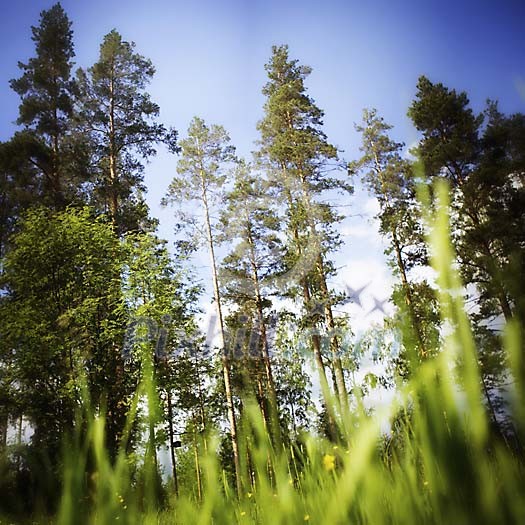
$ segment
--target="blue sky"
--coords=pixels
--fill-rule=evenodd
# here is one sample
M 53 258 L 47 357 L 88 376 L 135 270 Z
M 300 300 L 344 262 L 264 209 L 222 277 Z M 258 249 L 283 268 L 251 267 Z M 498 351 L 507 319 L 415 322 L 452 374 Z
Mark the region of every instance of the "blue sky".
M 263 98 L 261 88 L 265 81 L 264 63 L 268 60 L 272 44 L 288 43 L 292 56 L 314 68 L 308 83 L 310 93 L 325 113 L 325 129 L 330 140 L 344 151 L 347 159 L 356 157 L 359 142 L 353 126 L 360 118 L 362 107 L 375 107 L 393 125 L 395 138 L 410 144 L 418 137 L 405 114 L 414 95 L 417 78 L 422 74 L 468 93 L 475 109 L 481 110 L 486 98 L 498 99 L 504 112 L 524 111 L 525 104 L 525 0 L 433 1 L 384 1 L 380 0 L 316 1 L 257 0 L 253 1 L 81 0 L 64 0 L 62 4 L 73 21 L 77 66 L 88 66 L 95 62 L 102 36 L 115 27 L 128 40 L 136 41 L 138 52 L 152 59 L 158 71 L 149 91 L 161 108 L 161 119 L 184 134 L 190 120 L 195 114 L 225 126 L 241 154 L 249 154 L 257 137 L 255 125 L 262 115 Z M 40 0 L 1 0 L 0 43 L 0 140 L 8 139 L 14 128 L 13 123 L 17 116 L 18 99 L 8 86 L 9 79 L 18 76 L 17 60 L 24 61 L 34 53 L 29 27 L 38 23 L 39 12 L 51 6 L 53 2 Z M 359 191 L 349 202 L 351 213 L 362 217 L 348 220 L 343 227 L 346 243 L 338 257 L 344 280 L 356 286 L 371 279 L 376 283 L 375 296 L 381 299 L 388 295 L 388 273 L 381 258 L 382 245 L 367 217 L 373 215 L 374 203 Z M 161 218 L 160 235 L 169 238 L 172 228 L 172 211 L 159 209 L 159 203 L 175 171 L 175 159 L 163 151 L 147 168 L 148 198 L 153 215 Z

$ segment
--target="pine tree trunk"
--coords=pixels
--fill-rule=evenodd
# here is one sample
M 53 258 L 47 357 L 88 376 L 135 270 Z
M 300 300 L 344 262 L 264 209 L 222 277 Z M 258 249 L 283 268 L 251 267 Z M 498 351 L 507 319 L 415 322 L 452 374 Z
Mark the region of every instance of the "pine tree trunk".
M 225 330 L 221 302 L 216 261 L 209 209 L 203 173 L 201 171 L 202 191 L 202 199 L 205 213 L 206 229 L 212 274 L 213 286 L 219 324 L 219 329 L 220 343 L 222 350 L 222 364 L 228 415 L 234 460 L 235 475 L 237 492 L 240 495 L 242 491 L 242 486 L 237 429 L 230 373 L 230 358 L 229 351 L 226 345 Z
M 336 393 L 341 415 L 346 416 L 348 409 L 348 396 L 340 354 L 340 347 L 338 339 L 336 335 L 336 329 L 332 311 L 331 300 L 326 280 L 326 275 L 321 247 L 313 218 L 311 194 L 307 186 L 307 184 L 301 164 L 299 167 L 299 173 L 303 198 L 306 209 L 308 227 L 311 241 L 314 241 L 317 245 L 318 252 L 316 264 L 317 275 L 319 282 L 319 286 L 323 303 L 324 315 L 330 338 L 330 348 L 331 352 L 333 369 L 337 386 L 337 393 Z
M 315 325 L 311 329 L 311 337 L 314 359 L 318 373 L 321 392 L 327 411 L 330 431 L 333 437 L 337 436 L 337 429 L 335 415 L 333 408 L 332 397 L 330 390 L 323 358 L 321 350 L 321 341 Z M 303 276 L 300 280 L 300 284 L 302 289 L 303 304 L 307 309 L 311 302 L 311 295 L 307 276 Z M 302 254 L 302 249 L 300 244 L 299 233 L 296 226 L 292 226 L 292 235 L 298 251 L 298 257 L 300 258 Z M 293 203 L 292 195 L 287 190 L 286 195 L 289 209 L 292 209 Z M 286 167 L 281 167 L 284 173 L 286 178 Z
M 328 416 L 328 421 L 331 435 L 334 439 L 337 435 L 337 430 L 335 414 L 333 408 L 332 397 L 330 390 L 323 358 L 321 350 L 321 341 L 315 325 L 311 329 L 311 338 L 315 364 L 318 372 L 321 394 L 324 401 Z M 302 289 L 303 304 L 307 309 L 311 302 L 311 294 L 307 276 L 303 276 L 300 280 L 300 284 Z M 292 235 L 298 251 L 298 257 L 300 258 L 302 254 L 302 249 L 300 243 L 299 233 L 296 226 L 292 226 Z M 286 190 L 286 195 L 290 211 L 293 205 L 293 198 L 290 192 Z M 283 165 L 281 168 L 287 177 L 286 169 Z
M 116 131 L 115 124 L 115 98 L 113 72 L 112 69 L 112 76 L 110 82 L 110 100 L 109 123 L 109 167 L 110 189 L 110 201 L 109 206 L 111 216 L 114 226 L 116 226 L 118 207 L 118 198 L 117 183 L 118 179 L 117 166 L 117 150 L 115 140 L 115 135 Z
M 194 456 L 196 475 L 198 495 L 198 501 L 201 502 L 202 500 L 202 485 L 200 465 L 198 451 L 198 445 L 196 435 L 194 437 Z
M 497 433 L 501 437 L 505 444 L 508 449 L 511 450 L 510 444 L 509 444 L 506 436 L 497 418 L 496 410 L 492 401 L 488 387 L 486 383 L 485 377 L 483 373 L 481 373 L 481 380 L 483 388 L 484 393 L 486 398 L 489 409 L 491 419 Z
M 263 301 L 260 286 L 260 282 L 256 260 L 253 238 L 250 230 L 248 233 L 248 240 L 250 247 L 250 261 L 252 269 L 252 280 L 254 288 L 259 331 L 261 340 L 260 345 L 266 380 L 267 391 L 269 396 L 270 406 L 270 415 L 266 414 L 271 434 L 276 448 L 280 449 L 282 444 L 279 421 L 277 398 L 275 384 L 273 377 L 271 362 L 269 352 L 266 325 L 263 308 Z
M 2 412 L 0 415 L 0 455 L 6 449 L 7 445 L 7 434 L 9 417 L 7 412 Z
M 171 393 L 168 388 L 167 395 L 168 421 L 169 440 L 170 446 L 170 452 L 172 467 L 172 474 L 173 478 L 175 495 L 178 497 L 179 493 L 178 485 L 177 470 L 176 458 L 175 449 L 175 441 L 173 423 L 173 407 L 172 402 Z
M 401 248 L 395 227 L 393 228 L 392 235 L 398 269 L 400 272 L 405 299 L 405 303 L 407 306 L 414 330 L 415 330 L 420 352 L 420 356 L 423 358 L 427 357 L 427 350 L 424 341 L 421 326 L 414 307 L 412 296 L 412 291 L 408 279 L 405 264 L 403 260 Z
M 414 329 L 418 343 L 421 357 L 425 358 L 428 354 L 424 341 L 422 327 L 415 310 L 412 295 L 412 291 L 408 279 L 405 262 L 403 259 L 401 247 L 395 225 L 392 229 L 392 236 L 397 266 L 400 273 L 405 300 L 409 313 L 413 329 Z M 386 209 L 389 211 L 391 210 L 391 205 L 378 156 L 376 150 L 374 150 L 374 168 L 380 180 L 382 191 L 384 196 Z M 371 141 L 372 148 L 375 148 L 375 142 Z
M 330 346 L 332 357 L 332 364 L 335 377 L 335 383 L 337 387 L 336 393 L 340 405 L 341 415 L 345 416 L 348 410 L 348 396 L 340 354 L 340 345 L 336 333 L 336 328 L 334 320 L 329 292 L 326 281 L 326 277 L 322 255 L 319 253 L 317 264 L 321 293 L 323 298 L 325 318 L 330 338 Z
M 59 162 L 60 164 L 59 146 L 58 117 L 57 101 L 55 97 L 54 103 L 55 103 L 53 110 L 53 116 L 55 128 L 52 138 L 51 167 L 51 177 L 56 204 L 61 205 L 63 202 L 63 198 L 61 184 L 60 169 Z M 53 79 L 55 86 L 57 80 L 55 76 Z

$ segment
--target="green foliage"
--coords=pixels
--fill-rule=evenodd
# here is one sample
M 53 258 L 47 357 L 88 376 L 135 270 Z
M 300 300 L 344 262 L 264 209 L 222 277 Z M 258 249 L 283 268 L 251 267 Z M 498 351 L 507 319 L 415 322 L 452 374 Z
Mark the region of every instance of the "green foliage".
M 143 182 L 144 161 L 156 154 L 156 144 L 165 143 L 172 151 L 176 151 L 176 133 L 173 129 L 167 130 L 165 126 L 157 121 L 159 106 L 152 101 L 146 89 L 155 72 L 151 61 L 136 53 L 134 42 L 125 42 L 117 31 L 113 30 L 105 36 L 100 48 L 99 59 L 90 69 L 77 71 L 79 94 L 78 128 L 89 138 L 92 168 L 95 172 L 93 202 L 102 210 L 111 214 L 120 232 L 145 228 L 148 221 L 147 208 L 142 196 L 145 189 Z
M 473 303 L 472 316 L 483 368 L 482 378 L 488 403 L 493 413 L 493 424 L 499 428 L 497 403 L 503 399 L 487 387 L 506 382 L 506 366 L 499 327 L 503 318 L 507 321 L 517 317 L 523 322 L 523 271 L 524 249 L 522 221 L 523 213 L 518 207 L 524 196 L 522 175 L 523 157 L 519 144 L 523 144 L 524 124 L 523 115 L 502 116 L 494 102 L 488 102 L 485 127 L 483 114 L 476 116 L 470 107 L 466 93 L 458 93 L 439 83 L 434 84 L 424 77 L 419 80 L 417 96 L 408 113 L 423 136 L 417 148 L 422 164 L 421 172 L 431 179 L 444 179 L 450 181 L 452 209 L 451 217 L 453 241 L 458 254 L 459 269 Z
M 297 60 L 289 59 L 288 46 L 273 46 L 269 63 L 265 66 L 269 80 L 262 90 L 267 99 L 264 107 L 265 115 L 258 125 L 261 137 L 256 158 L 267 172 L 270 185 L 274 187 L 276 198 L 285 211 L 286 252 L 283 261 L 288 280 L 287 286 L 280 292 L 282 296 L 300 297 L 306 315 L 305 322 L 312 330 L 312 345 L 320 380 L 323 397 L 328 407 L 330 394 L 321 351 L 319 329 L 322 325 L 331 339 L 332 367 L 340 409 L 345 411 L 347 403 L 347 392 L 341 362 L 340 349 L 332 307 L 337 301 L 334 293 L 328 288 L 327 280 L 335 271 L 327 256 L 337 248 L 341 241 L 335 225 L 343 219 L 330 202 L 322 198 L 328 190 L 347 194 L 352 191 L 351 185 L 339 178 L 328 174 L 330 164 L 337 165 L 338 159 L 337 149 L 328 141 L 322 129 L 322 112 L 307 93 L 304 81 L 311 71 L 309 67 L 299 65 Z
M 221 212 L 220 221 L 220 238 L 234 245 L 222 262 L 221 281 L 226 290 L 224 298 L 230 298 L 242 308 L 245 302 L 256 302 L 257 294 L 265 296 L 274 291 L 279 283 L 279 277 L 282 272 L 283 245 L 280 236 L 281 225 L 278 211 L 273 204 L 268 185 L 262 174 L 254 172 L 252 167 L 244 161 L 239 161 L 234 169 L 232 189 L 225 196 L 226 205 Z
M 385 252 L 389 258 L 390 265 L 401 282 L 393 289 L 392 300 L 398 308 L 392 323 L 402 330 L 405 350 L 399 355 L 397 364 L 399 375 L 406 376 L 411 368 L 417 368 L 422 361 L 437 351 L 439 322 L 433 290 L 425 279 L 411 277 L 416 269 L 424 268 L 428 260 L 427 247 L 424 240 L 424 226 L 415 193 L 416 182 L 413 172 L 414 168 L 411 162 L 402 156 L 403 144 L 394 142 L 388 135 L 391 128 L 374 110 L 363 110 L 363 124 L 355 127 L 362 135 L 361 158 L 349 166 L 353 172 L 359 171 L 363 172 L 363 181 L 368 190 L 378 199 L 380 210 L 377 216 L 380 223 L 380 232 L 388 238 L 389 245 Z M 409 355 L 409 348 L 417 348 L 415 355 Z
M 475 116 L 471 108 L 466 93 L 458 93 L 440 84 L 433 84 L 423 76 L 419 82 L 416 98 L 409 111 L 409 115 L 423 136 L 417 148 L 426 175 L 435 178 L 444 178 L 450 181 L 453 194 L 453 226 L 454 238 L 466 284 L 473 284 L 479 292 L 480 319 L 490 319 L 502 314 L 508 321 L 514 314 L 519 302 L 518 295 L 510 292 L 522 281 L 518 273 L 521 262 L 510 264 L 508 258 L 511 253 L 513 261 L 522 261 L 523 245 L 520 226 L 521 214 L 510 202 L 518 202 L 522 197 L 523 189 L 511 165 L 519 169 L 521 155 L 516 153 L 516 144 L 521 142 L 523 134 L 523 121 L 518 117 L 503 118 L 493 103 L 488 106 L 489 123 L 482 135 L 483 115 Z M 508 245 L 504 247 L 502 239 L 507 237 L 499 228 L 503 221 L 512 231 Z M 507 138 L 502 140 L 497 138 L 500 132 Z M 501 171 L 502 163 L 506 165 Z
M 305 81 L 311 71 L 310 67 L 299 65 L 297 60 L 289 59 L 288 46 L 273 46 L 271 59 L 265 67 L 269 80 L 262 91 L 267 98 L 264 108 L 265 114 L 258 126 L 261 136 L 256 158 L 266 171 L 270 182 L 276 188 L 277 196 L 287 207 L 287 216 L 288 228 L 298 230 L 301 235 L 308 233 L 308 225 L 314 225 L 324 232 L 319 241 L 325 250 L 332 249 L 338 243 L 331 226 L 341 219 L 333 207 L 325 202 L 315 201 L 327 190 L 351 192 L 351 186 L 342 180 L 328 174 L 329 169 L 337 166 L 338 158 L 337 150 L 328 140 L 322 129 L 322 122 L 323 113 L 307 93 Z M 300 244 L 294 250 L 304 250 L 305 246 Z
M 110 434 L 109 449 L 114 448 L 119 429 L 119 421 L 125 413 L 125 391 L 131 387 L 119 371 L 120 352 L 125 322 L 124 306 L 120 299 L 120 268 L 122 256 L 118 242 L 108 224 L 94 218 L 89 209 L 69 210 L 57 213 L 44 209 L 34 209 L 26 214 L 18 232 L 12 240 L 12 248 L 3 260 L 2 290 L 1 343 L 2 356 L 9 365 L 9 391 L 20 412 L 31 423 L 34 432 L 30 442 L 44 461 L 50 461 L 56 471 L 62 436 L 74 426 L 75 412 L 80 402 L 81 381 L 85 374 L 89 378 L 91 394 L 98 405 L 105 405 L 111 417 L 108 427 Z
M 523 445 L 525 437 L 525 363 L 523 351 L 525 250 L 524 225 L 525 116 L 502 114 L 491 100 L 482 116 L 474 114 L 466 95 L 421 76 L 409 114 L 421 136 L 414 161 L 406 157 L 403 144 L 389 138 L 391 127 L 372 109 L 363 113 L 361 159 L 345 164 L 323 131 L 323 113 L 306 90 L 310 68 L 289 57 L 287 45 L 272 47 L 258 147 L 253 165 L 238 159 L 226 130 L 194 117 L 180 146 L 181 157 L 164 202 L 177 204 L 179 241 L 174 255 L 152 231 L 154 224 L 142 195 L 144 166 L 162 143 L 177 152 L 176 133 L 159 122 L 159 109 L 147 92 L 155 67 L 114 29 L 104 37 L 96 64 L 71 78 L 74 55 L 72 25 L 59 3 L 41 13 L 39 26 L 32 28 L 35 53 L 11 85 L 21 98 L 17 133 L 0 147 L 0 403 L 0 520 L 63 523 L 478 523 L 522 523 L 525 519 Z M 356 341 L 350 320 L 334 311 L 343 298 L 328 285 L 337 270 L 329 259 L 341 244 L 336 196 L 352 193 L 346 172 L 362 174 L 365 187 L 378 199 L 380 232 L 390 243 L 385 252 L 399 283 L 393 288 L 394 315 Z M 187 259 L 205 237 L 209 253 L 221 351 L 214 354 L 198 327 L 200 287 Z M 431 266 L 436 283 L 427 282 L 420 274 Z M 220 244 L 228 250 L 224 258 L 215 253 Z M 316 367 L 320 381 L 310 377 Z M 389 398 L 378 404 L 376 394 Z
M 32 39 L 35 43 L 36 57 L 29 60 L 27 64 L 19 63 L 19 67 L 24 72 L 21 78 L 11 81 L 11 86 L 22 98 L 18 123 L 32 127 L 37 133 L 47 135 L 51 137 L 62 134 L 67 125 L 67 122 L 73 111 L 71 94 L 72 84 L 70 77 L 74 54 L 71 24 L 67 15 L 59 3 L 44 11 L 40 14 L 40 25 L 32 28 Z
M 268 314 L 272 304 L 270 294 L 277 290 L 276 282 L 282 269 L 282 245 L 279 238 L 279 221 L 266 196 L 267 184 L 243 161 L 239 161 L 235 170 L 233 188 L 226 196 L 227 205 L 221 215 L 221 236 L 235 245 L 223 260 L 220 272 L 220 280 L 224 298 L 233 309 L 228 321 L 230 333 L 235 338 L 233 352 L 243 361 L 240 367 L 241 396 L 255 396 L 265 415 L 267 426 L 275 435 L 275 441 L 279 442 L 279 413 L 268 334 L 270 330 Z
M 470 168 L 475 161 L 478 151 L 478 132 L 482 122 L 482 116 L 476 116 L 468 106 L 469 102 L 466 92 L 458 93 L 454 90 L 450 90 L 440 83 L 433 84 L 428 78 L 423 76 L 418 80 L 416 99 L 412 104 L 408 113 L 417 129 L 423 133 L 423 139 L 417 149 L 426 173 L 434 176 L 442 173 L 450 181 L 453 187 L 460 185 L 464 182 Z
M 234 160 L 234 154 L 235 150 L 226 131 L 222 126 L 213 124 L 209 126 L 200 118 L 194 117 L 189 125 L 187 138 L 180 141 L 181 157 L 177 165 L 178 176 L 171 181 L 166 197 L 162 200 L 164 205 L 170 203 L 179 205 L 182 218 L 191 224 L 196 220 L 183 212 L 182 204 L 186 202 L 197 201 L 205 208 L 211 209 L 222 198 L 222 188 L 226 179 L 225 166 Z
M 183 203 L 189 204 L 193 201 L 197 203 L 200 211 L 200 216 L 190 215 L 185 225 L 193 229 L 193 245 L 202 241 L 199 235 L 199 225 L 206 240 L 206 244 L 210 260 L 213 291 L 217 315 L 220 341 L 221 362 L 223 375 L 224 394 L 227 410 L 232 448 L 237 491 L 241 489 L 239 449 L 234 395 L 231 378 L 232 349 L 226 336 L 226 326 L 222 308 L 222 301 L 218 273 L 218 263 L 215 251 L 218 240 L 216 234 L 216 220 L 212 216 L 223 194 L 223 185 L 226 179 L 224 172 L 225 166 L 234 160 L 234 148 L 227 133 L 223 127 L 216 125 L 208 127 L 203 120 L 195 117 L 190 124 L 187 138 L 181 142 L 182 156 L 177 167 L 179 177 L 174 179 L 169 186 L 167 196 L 163 199 L 162 203 L 174 202 L 180 205 L 178 212 L 183 217 L 187 217 L 181 209 Z
M 515 454 L 501 443 L 489 444 L 487 412 L 482 402 L 476 351 L 461 297 L 457 294 L 461 284 L 453 264 L 453 251 L 448 235 L 447 195 L 445 187 L 437 187 L 439 204 L 436 215 L 429 216 L 434 268 L 438 275 L 442 321 L 451 325 L 439 356 L 428 360 L 414 373 L 395 399 L 377 413 L 356 412 L 344 427 L 352 429 L 347 446 L 340 446 L 307 434 L 290 450 L 274 455 L 269 447 L 263 420 L 257 408 L 247 406 L 248 424 L 244 426 L 242 440 L 250 443 L 251 463 L 245 478 L 243 493 L 235 497 L 217 461 L 217 441 L 209 440 L 207 453 L 202 460 L 204 476 L 203 499 L 199 504 L 191 493 L 184 494 L 164 511 L 140 512 L 137 496 L 130 491 L 125 469 L 111 468 L 101 453 L 102 441 L 94 439 L 92 445 L 96 450 L 98 478 L 89 522 L 105 523 L 116 519 L 128 523 L 318 523 L 473 523 L 520 523 L 525 517 L 525 502 L 523 493 L 524 471 Z M 517 421 L 524 402 L 521 369 L 520 333 L 517 324 L 511 324 L 506 347 L 516 382 L 515 401 Z M 72 504 L 75 484 L 66 482 L 59 523 L 71 523 L 77 517 Z M 92 423 L 94 437 L 101 432 L 100 420 Z M 81 464 L 71 464 L 70 473 L 81 472 Z M 389 430 L 385 430 L 385 421 L 390 421 Z M 268 458 L 273 468 L 268 472 Z
M 61 5 L 57 3 L 40 14 L 40 25 L 32 28 L 32 39 L 35 44 L 36 55 L 27 62 L 18 64 L 23 73 L 20 78 L 11 80 L 10 86 L 21 98 L 17 123 L 23 126 L 23 130 L 16 133 L 12 140 L 12 152 L 16 152 L 11 161 L 15 172 L 19 178 L 29 178 L 36 191 L 32 201 L 60 208 L 81 199 L 88 173 L 84 138 L 75 132 L 75 111 L 76 85 L 71 76 L 74 55 L 73 34 L 70 20 Z

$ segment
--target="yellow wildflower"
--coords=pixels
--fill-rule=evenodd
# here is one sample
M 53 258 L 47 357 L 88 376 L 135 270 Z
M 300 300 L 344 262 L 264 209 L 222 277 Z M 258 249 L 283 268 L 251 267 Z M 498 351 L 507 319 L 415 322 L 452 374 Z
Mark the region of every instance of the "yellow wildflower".
M 335 456 L 328 454 L 326 454 L 323 458 L 323 465 L 325 469 L 325 470 L 330 471 L 335 469 Z

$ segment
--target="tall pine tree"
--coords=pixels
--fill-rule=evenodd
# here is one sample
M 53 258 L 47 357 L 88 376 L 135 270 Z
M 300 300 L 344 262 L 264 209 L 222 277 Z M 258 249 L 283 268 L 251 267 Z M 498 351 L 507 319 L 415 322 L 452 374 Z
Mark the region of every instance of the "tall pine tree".
M 255 376 L 255 382 L 258 387 L 255 391 L 268 428 L 277 447 L 280 443 L 280 435 L 276 388 L 270 355 L 268 310 L 272 306 L 269 294 L 273 292 L 272 282 L 282 270 L 282 248 L 278 233 L 280 228 L 278 215 L 268 205 L 271 200 L 267 195 L 268 188 L 258 174 L 252 172 L 251 166 L 244 161 L 239 161 L 236 166 L 233 188 L 226 196 L 227 204 L 221 216 L 222 236 L 230 243 L 236 243 L 233 249 L 223 260 L 221 278 L 224 298 L 235 307 L 235 316 L 245 318 L 244 325 L 248 321 L 251 327 L 244 342 L 246 347 L 245 352 L 248 356 L 248 369 L 252 368 Z
M 270 62 L 265 66 L 269 79 L 262 92 L 266 97 L 265 114 L 258 126 L 261 135 L 258 159 L 267 171 L 281 198 L 287 214 L 288 252 L 287 262 L 290 268 L 302 268 L 297 274 L 303 304 L 312 321 L 312 344 L 323 396 L 328 407 L 332 405 L 322 352 L 322 344 L 318 328 L 323 324 L 330 339 L 332 369 L 337 387 L 336 398 L 342 410 L 346 411 L 348 404 L 347 394 L 340 354 L 341 349 L 337 334 L 337 325 L 333 313 L 334 295 L 329 289 L 328 280 L 333 270 L 327 255 L 339 245 L 339 239 L 334 227 L 340 219 L 334 207 L 319 198 L 326 191 L 351 191 L 350 186 L 343 181 L 326 173 L 338 163 L 337 149 L 329 143 L 322 129 L 323 114 L 306 91 L 305 80 L 312 70 L 308 67 L 299 65 L 298 61 L 290 59 L 287 46 L 273 46 Z
M 85 150 L 81 137 L 74 133 L 74 124 L 75 83 L 71 76 L 74 55 L 73 34 L 70 20 L 61 5 L 57 3 L 48 10 L 42 11 L 39 25 L 32 28 L 32 39 L 35 44 L 36 55 L 26 63 L 19 62 L 19 67 L 23 73 L 20 78 L 11 80 L 11 87 L 21 98 L 17 123 L 23 126 L 23 131 L 17 133 L 13 139 L 19 152 L 21 164 L 20 169 L 28 170 L 27 163 L 33 170 L 33 176 L 40 178 L 40 199 L 47 204 L 59 208 L 78 198 L 87 175 L 84 168 Z
M 158 122 L 159 106 L 152 101 L 146 89 L 156 71 L 150 60 L 135 52 L 135 43 L 124 41 L 118 31 L 114 30 L 105 36 L 100 48 L 99 60 L 87 70 L 80 69 L 77 73 L 80 94 L 79 113 L 79 129 L 89 136 L 95 177 L 93 203 L 102 211 L 109 213 L 118 232 L 148 228 L 149 222 L 147 206 L 142 196 L 145 189 L 143 182 L 144 162 L 156 153 L 156 146 L 160 143 L 166 143 L 171 150 L 175 150 L 176 133 L 173 129 L 169 130 L 162 124 Z
M 405 344 L 407 348 L 416 347 L 416 360 L 421 361 L 434 353 L 438 343 L 437 325 L 439 320 L 433 292 L 426 281 L 411 279 L 411 270 L 426 265 L 427 259 L 427 250 L 424 241 L 423 227 L 416 197 L 415 179 L 412 172 L 412 163 L 402 156 L 403 144 L 393 141 L 388 134 L 391 128 L 378 114 L 376 110 L 363 110 L 363 124 L 355 127 L 362 135 L 361 158 L 350 167 L 362 172 L 365 185 L 372 195 L 378 199 L 380 210 L 377 217 L 380 223 L 380 233 L 388 237 L 390 246 L 387 252 L 402 284 L 394 292 L 394 299 L 400 298 L 402 303 L 396 302 L 407 315 L 409 328 Z M 404 369 L 408 356 L 399 363 Z
M 236 484 L 239 494 L 242 489 L 237 425 L 231 376 L 231 350 L 227 344 L 226 330 L 219 284 L 218 267 L 216 252 L 217 239 L 215 226 L 212 214 L 222 197 L 226 176 L 224 172 L 225 165 L 234 161 L 234 148 L 227 133 L 223 127 L 216 125 L 208 126 L 202 119 L 195 117 L 190 124 L 187 138 L 180 142 L 182 155 L 177 167 L 178 176 L 174 178 L 169 187 L 164 203 L 173 202 L 179 204 L 197 202 L 202 212 L 199 222 L 205 236 L 205 243 L 209 253 L 212 276 L 212 283 L 219 327 L 220 346 L 225 393 L 234 463 Z M 184 220 L 189 220 L 188 214 L 183 214 Z

